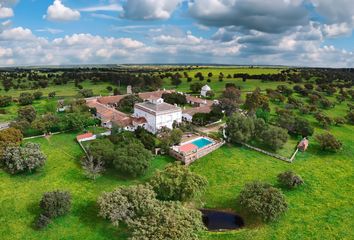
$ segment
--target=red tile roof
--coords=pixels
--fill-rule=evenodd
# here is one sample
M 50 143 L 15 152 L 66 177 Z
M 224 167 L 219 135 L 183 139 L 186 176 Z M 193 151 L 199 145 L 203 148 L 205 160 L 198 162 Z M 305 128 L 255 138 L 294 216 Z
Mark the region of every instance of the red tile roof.
M 187 96 L 186 98 L 188 102 L 190 102 L 206 105 L 211 106 L 213 105 L 213 101 L 205 99 L 200 98 L 193 96 Z
M 197 150 L 198 148 L 197 146 L 191 143 L 183 145 L 180 147 L 179 146 L 179 151 L 182 152 L 186 152 L 184 153 L 189 152 L 190 152 L 194 150 Z
M 126 95 L 118 95 L 114 96 L 110 96 L 102 97 L 98 98 L 98 102 L 101 102 L 99 103 L 107 105 L 110 104 L 116 104 L 120 102 L 125 96 L 128 96 Z
M 197 113 L 210 113 L 212 109 L 211 110 L 211 106 L 201 106 L 203 107 L 199 107 L 191 108 L 183 110 L 183 114 L 187 114 L 191 116 L 192 116 Z
M 84 134 L 79 135 L 76 137 L 77 141 L 84 140 L 82 139 L 90 138 L 94 136 L 93 133 L 89 132 Z

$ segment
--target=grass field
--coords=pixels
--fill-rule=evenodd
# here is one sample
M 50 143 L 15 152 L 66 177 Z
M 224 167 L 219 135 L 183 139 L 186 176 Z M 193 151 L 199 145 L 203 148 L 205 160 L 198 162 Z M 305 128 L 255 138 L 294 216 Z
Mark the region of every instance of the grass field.
M 192 82 L 187 82 L 187 78 L 181 78 L 182 84 L 177 87 L 171 84 L 171 78 L 164 78 L 164 87 L 168 89 L 176 89 L 177 91 L 190 92 L 190 84 L 196 82 L 200 82 L 203 84 L 208 84 L 212 89 L 217 96 L 225 89 L 225 84 L 229 83 L 233 83 L 241 87 L 241 91 L 245 92 L 252 91 L 257 87 L 260 87 L 263 91 L 267 88 L 276 88 L 276 86 L 283 83 L 275 82 L 262 82 L 259 80 L 248 80 L 244 82 L 240 79 L 233 79 L 235 78 L 228 79 L 226 75 L 231 74 L 232 78 L 234 73 L 246 73 L 250 75 L 269 74 L 279 73 L 283 68 L 251 68 L 243 67 L 245 68 L 222 67 L 218 68 L 215 67 L 211 68 L 205 68 L 188 71 L 186 71 L 191 78 L 192 76 Z M 201 72 L 205 78 L 204 82 L 193 77 L 197 72 Z M 219 75 L 221 71 L 225 75 L 224 79 L 221 83 L 219 80 Z M 207 81 L 209 71 L 214 75 L 210 78 L 211 82 L 209 84 Z M 183 76 L 183 72 L 179 73 Z
M 193 171 L 205 176 L 209 182 L 209 186 L 202 200 L 207 208 L 212 208 L 233 210 L 243 216 L 246 222 L 246 227 L 240 230 L 221 233 L 201 233 L 201 240 L 268 239 L 354 239 L 353 221 L 354 211 L 354 137 L 354 127 L 347 125 L 330 127 L 330 132 L 343 142 L 343 149 L 337 153 L 323 153 L 311 137 L 309 151 L 299 154 L 293 164 L 286 163 L 242 147 L 226 146 L 195 162 L 191 167 Z M 75 140 L 75 134 L 62 134 L 46 139 L 37 139 L 32 141 L 41 144 L 43 150 L 48 156 L 47 164 L 43 170 L 35 174 L 12 176 L 0 170 L 0 239 L 74 239 L 126 239 L 128 234 L 124 228 L 116 229 L 109 222 L 97 217 L 97 208 L 95 204 L 98 196 L 104 191 L 109 191 L 120 185 L 134 184 L 146 181 L 156 169 L 160 169 L 173 160 L 167 157 L 158 157 L 153 161 L 153 165 L 146 177 L 135 180 L 123 179 L 110 171 L 95 182 L 86 179 L 79 164 L 79 157 L 83 154 Z M 286 170 L 293 170 L 303 177 L 305 184 L 294 191 L 284 190 L 289 205 L 289 211 L 275 223 L 263 224 L 241 211 L 236 200 L 245 183 L 255 180 L 265 181 L 277 186 L 276 175 Z M 40 232 L 31 229 L 31 223 L 39 211 L 38 204 L 43 192 L 65 188 L 73 193 L 73 209 L 69 215 L 55 220 L 48 228 Z M 228 81 L 244 86 L 242 91 L 252 91 L 257 86 L 263 88 L 274 88 L 282 82 L 265 83 L 257 80 L 249 80 L 245 83 L 240 80 L 226 80 L 220 83 L 217 78 L 219 71 L 232 73 L 251 71 L 250 74 L 270 73 L 279 69 L 243 69 L 220 68 L 212 69 L 214 77 L 211 86 L 220 93 Z M 323 111 L 331 117 L 344 117 L 348 108 L 346 101 L 332 109 Z M 298 139 L 291 138 L 279 154 L 289 158 Z M 315 134 L 324 132 L 312 115 L 304 115 L 315 127 Z M 39 111 L 45 111 L 45 102 L 39 101 L 34 104 Z M 189 90 L 189 84 L 184 80 L 177 90 Z M 273 117 L 275 107 L 284 107 L 284 104 L 271 104 Z M 105 87 L 101 86 L 95 91 L 104 93 Z M 212 70 L 204 69 L 204 76 Z M 191 77 L 198 70 L 188 73 Z M 329 97 L 330 101 L 335 101 L 335 97 Z M 93 131 L 103 131 L 99 128 Z M 294 94 L 298 99 L 300 95 Z
M 354 183 L 354 160 L 353 156 L 354 150 L 353 139 L 354 129 L 350 126 L 334 127 L 331 132 L 344 142 L 343 150 L 336 154 L 326 154 L 321 152 L 316 144 L 312 141 L 308 152 L 300 153 L 293 164 L 288 164 L 246 149 L 226 146 L 200 160 L 192 166 L 193 170 L 207 177 L 210 185 L 204 199 L 207 207 L 212 208 L 231 209 L 240 212 L 235 199 L 246 182 L 257 180 L 262 180 L 276 185 L 276 177 L 280 172 L 291 169 L 301 175 L 305 181 L 305 185 L 293 191 L 284 191 L 289 204 L 289 209 L 285 216 L 281 218 L 276 222 L 269 224 L 256 224 L 254 220 L 241 212 L 249 226 L 243 230 L 224 233 L 210 233 L 204 235 L 204 239 L 320 239 L 354 239 L 354 233 L 352 223 L 354 211 L 353 205 L 354 199 L 353 191 Z
M 79 146 L 74 140 L 76 134 L 63 134 L 51 137 L 49 140 L 43 138 L 30 141 L 40 144 L 43 150 L 48 157 L 47 162 L 43 170 L 37 173 L 28 175 L 20 175 L 12 176 L 1 170 L 0 171 L 0 225 L 0 239 L 4 240 L 21 239 L 75 239 L 79 240 L 84 239 L 125 239 L 126 234 L 125 230 L 113 228 L 110 223 L 103 220 L 97 216 L 97 207 L 95 206 L 97 198 L 103 191 L 111 191 L 116 187 L 122 185 L 136 184 L 144 181 L 150 177 L 156 169 L 164 167 L 167 163 L 171 161 L 169 158 L 161 157 L 154 159 L 151 169 L 145 177 L 137 180 L 122 179 L 117 175 L 112 172 L 108 172 L 95 182 L 86 178 L 79 164 L 79 157 L 83 154 Z M 31 225 L 34 218 L 39 212 L 38 204 L 43 192 L 55 190 L 60 189 L 71 191 L 73 198 L 73 207 L 70 215 L 56 219 L 45 231 L 36 231 L 32 229 Z

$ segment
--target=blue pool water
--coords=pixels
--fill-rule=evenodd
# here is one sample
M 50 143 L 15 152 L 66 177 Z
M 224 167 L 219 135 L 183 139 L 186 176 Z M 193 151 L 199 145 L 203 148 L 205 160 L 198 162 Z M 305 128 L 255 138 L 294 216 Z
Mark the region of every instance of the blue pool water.
M 213 142 L 205 138 L 200 138 L 200 139 L 194 141 L 191 143 L 195 145 L 199 148 L 202 148 L 213 143 Z

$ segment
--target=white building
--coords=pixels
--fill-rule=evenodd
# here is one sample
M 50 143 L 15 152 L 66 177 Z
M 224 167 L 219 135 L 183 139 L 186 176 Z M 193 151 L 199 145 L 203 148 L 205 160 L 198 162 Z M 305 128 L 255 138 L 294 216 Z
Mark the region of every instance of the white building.
M 167 127 L 168 128 L 173 129 L 173 123 L 175 122 L 179 123 L 182 122 L 182 108 L 169 104 L 165 103 L 162 98 L 155 98 L 142 103 L 135 104 L 133 117 L 138 118 L 145 118 L 146 122 L 144 126 L 146 130 L 154 134 L 163 127 Z
M 206 97 L 207 97 L 207 93 L 212 90 L 208 85 L 204 85 L 201 90 L 201 96 Z

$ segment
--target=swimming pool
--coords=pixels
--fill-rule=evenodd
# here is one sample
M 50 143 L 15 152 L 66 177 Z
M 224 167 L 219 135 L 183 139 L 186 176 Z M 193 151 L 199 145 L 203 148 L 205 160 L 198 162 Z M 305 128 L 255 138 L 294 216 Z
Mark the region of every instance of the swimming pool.
M 199 138 L 201 139 L 198 139 L 192 142 L 192 144 L 193 144 L 199 148 L 202 148 L 209 145 L 213 143 L 213 142 L 208 139 L 204 138 Z

